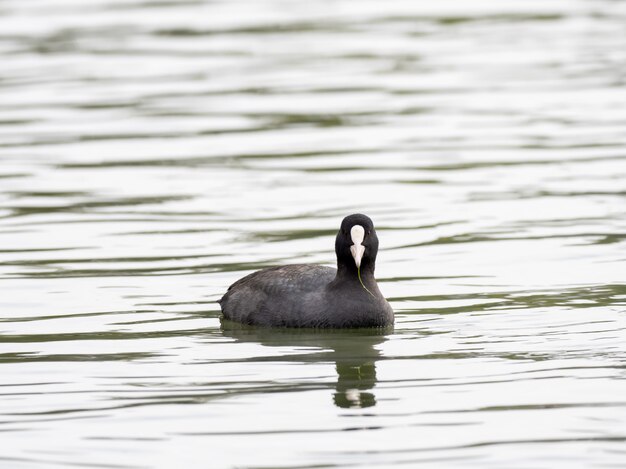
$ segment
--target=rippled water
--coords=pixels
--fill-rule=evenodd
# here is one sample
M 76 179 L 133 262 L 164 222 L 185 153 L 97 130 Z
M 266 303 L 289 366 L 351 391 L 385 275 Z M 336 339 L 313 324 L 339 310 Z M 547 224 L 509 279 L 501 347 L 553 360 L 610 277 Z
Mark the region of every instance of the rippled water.
M 626 249 L 626 1 L 555 1 L 249 1 L 5 0 L 0 10 L 0 467 L 60 467 L 291 467 L 415 466 L 521 468 L 623 467 L 626 456 Z M 393 332 L 268 330 L 222 325 L 216 299 L 240 276 L 264 266 L 301 262 L 334 264 L 333 239 L 341 217 L 356 210 L 369 214 L 377 224 L 381 246 L 377 276 L 397 315 Z

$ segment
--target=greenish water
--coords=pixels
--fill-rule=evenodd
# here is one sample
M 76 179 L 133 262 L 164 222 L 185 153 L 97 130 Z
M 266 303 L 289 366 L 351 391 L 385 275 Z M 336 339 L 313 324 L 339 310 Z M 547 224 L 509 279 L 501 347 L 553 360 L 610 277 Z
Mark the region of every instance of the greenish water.
M 71 467 L 118 468 L 226 467 L 249 468 L 376 467 L 578 468 L 623 466 L 626 459 L 626 74 L 626 1 L 388 1 L 197 1 L 73 0 L 7 0 L 0 5 L 0 464 L 1 468 Z M 334 263 L 334 235 L 344 215 L 359 211 L 373 217 L 380 240 L 377 277 L 396 312 L 396 327 L 380 331 L 309 331 L 256 329 L 221 322 L 217 300 L 234 280 L 260 267 L 291 263 Z

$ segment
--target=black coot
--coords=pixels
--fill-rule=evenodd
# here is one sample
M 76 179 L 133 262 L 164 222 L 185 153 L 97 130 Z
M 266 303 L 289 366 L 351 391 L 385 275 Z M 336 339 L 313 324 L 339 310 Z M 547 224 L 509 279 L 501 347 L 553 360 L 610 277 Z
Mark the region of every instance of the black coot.
M 378 239 L 371 219 L 363 214 L 352 214 L 343 219 L 334 244 L 337 258 L 337 269 L 315 265 L 305 264 L 291 265 L 260 270 L 242 278 L 230 286 L 227 292 L 219 301 L 224 317 L 229 320 L 252 325 L 280 327 L 338 328 L 381 327 L 393 324 L 394 318 L 392 309 L 381 293 L 374 277 L 375 263 L 378 247 Z

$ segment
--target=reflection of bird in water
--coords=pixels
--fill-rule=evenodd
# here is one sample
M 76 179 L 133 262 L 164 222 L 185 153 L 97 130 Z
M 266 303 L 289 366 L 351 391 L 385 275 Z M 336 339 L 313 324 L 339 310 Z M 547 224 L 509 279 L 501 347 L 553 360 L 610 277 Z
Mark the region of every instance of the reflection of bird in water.
M 376 405 L 376 399 L 373 392 L 363 392 L 373 389 L 376 383 L 376 370 L 375 361 L 366 361 L 351 359 L 342 360 L 338 359 L 336 362 L 336 368 L 338 375 L 338 379 L 334 396 L 334 402 L 338 407 L 347 408 L 361 408 L 370 407 Z
M 240 342 L 253 342 L 264 346 L 309 348 L 316 349 L 306 354 L 295 354 L 281 357 L 280 360 L 304 363 L 333 361 L 336 367 L 337 379 L 333 401 L 339 408 L 364 408 L 376 405 L 376 398 L 372 391 L 376 384 L 376 361 L 380 359 L 380 353 L 377 346 L 387 340 L 386 335 L 390 333 L 390 329 L 351 329 L 337 330 L 277 329 L 259 328 L 222 320 L 222 333 Z

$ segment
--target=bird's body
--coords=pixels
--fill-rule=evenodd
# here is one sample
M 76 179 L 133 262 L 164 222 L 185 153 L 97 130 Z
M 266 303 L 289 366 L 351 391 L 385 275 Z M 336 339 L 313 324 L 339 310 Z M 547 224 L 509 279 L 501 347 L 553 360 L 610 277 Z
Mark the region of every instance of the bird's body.
M 341 328 L 368 327 L 381 327 L 393 324 L 393 310 L 381 293 L 374 278 L 374 266 L 378 242 L 371 220 L 363 215 L 353 215 L 344 219 L 336 243 L 338 269 L 316 265 L 304 264 L 291 265 L 260 270 L 240 279 L 230 286 L 226 294 L 219 301 L 225 318 L 240 323 L 263 326 L 278 327 Z M 348 232 L 360 221 L 360 226 L 369 224 L 369 229 L 362 229 L 354 244 L 349 243 Z M 369 237 L 376 242 L 363 246 L 359 240 Z M 371 245 L 371 253 L 367 250 Z

